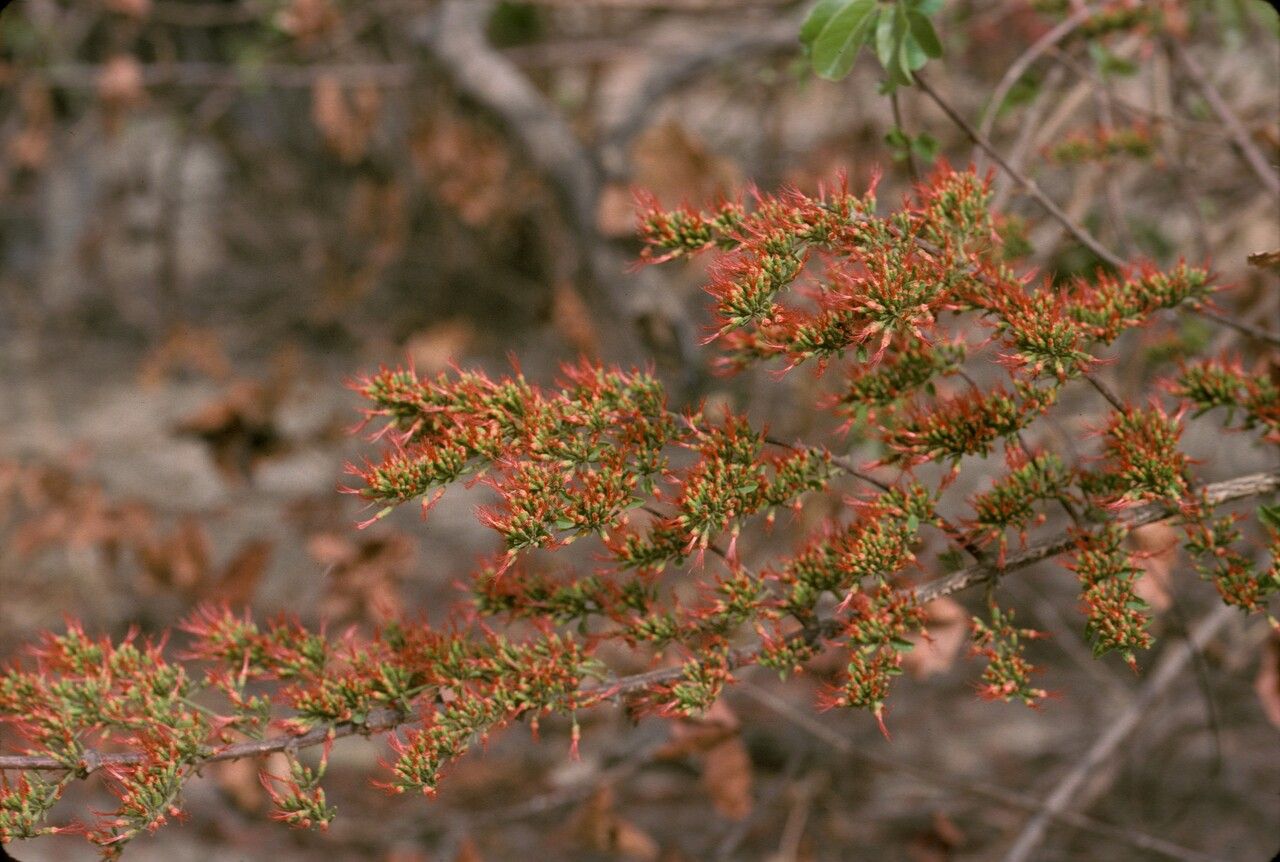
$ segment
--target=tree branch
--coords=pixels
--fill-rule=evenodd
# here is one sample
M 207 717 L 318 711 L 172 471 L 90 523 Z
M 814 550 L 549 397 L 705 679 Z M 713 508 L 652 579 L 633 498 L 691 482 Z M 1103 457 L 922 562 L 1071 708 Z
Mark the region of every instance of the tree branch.
M 383 732 L 414 721 L 417 717 L 400 710 L 382 709 L 371 712 L 364 724 L 321 725 L 301 735 L 283 735 L 233 744 L 203 759 L 198 765 L 266 755 L 274 752 L 312 747 L 328 740 Z M 913 589 L 917 601 L 924 603 L 997 578 L 1068 550 L 1076 544 L 1074 538 L 1064 533 L 1008 557 L 1003 567 L 981 562 Z M 1212 507 L 1280 490 L 1280 470 L 1245 475 L 1205 486 L 1203 490 L 1208 502 Z M 608 699 L 680 678 L 684 667 L 676 666 L 628 676 L 583 688 L 579 693 L 588 699 Z M 69 771 L 68 766 L 55 758 L 38 755 L 2 755 L 0 759 L 0 771 Z M 87 774 L 109 766 L 128 766 L 145 762 L 145 755 L 133 752 L 107 753 L 88 751 L 78 769 Z M 1130 510 L 1119 518 L 1120 525 L 1127 530 L 1173 517 L 1177 511 L 1163 504 L 1150 504 Z M 759 654 L 759 647 L 732 650 L 729 657 L 729 667 L 739 667 L 752 663 Z M 821 627 L 796 633 L 795 637 L 815 641 L 832 632 Z
M 875 768 L 909 775 L 927 785 L 954 791 L 1006 806 L 1032 812 L 1080 830 L 1140 849 L 1187 862 L 1219 862 L 1219 858 L 1177 845 L 1160 838 L 1134 830 L 1121 828 L 1087 816 L 1068 811 L 1051 809 L 1048 803 L 1027 795 L 979 780 L 958 780 L 940 774 L 935 770 L 918 767 L 859 748 L 847 737 L 768 691 L 746 681 L 738 687 L 748 697 L 817 739 L 840 755 L 857 759 Z
M 1126 261 L 1117 254 L 1106 247 L 1095 237 L 1081 226 L 1076 224 L 1035 182 L 1010 164 L 988 139 L 977 130 L 944 99 L 917 70 L 915 77 L 918 85 L 952 121 L 1012 179 L 1037 201 L 1040 205 L 1074 237 L 1102 260 L 1117 269 L 1124 269 Z M 1198 314 L 1273 345 L 1280 346 L 1280 336 L 1248 325 L 1235 322 L 1204 309 L 1192 309 Z
M 1221 604 L 1199 622 L 1186 640 L 1168 649 L 1145 680 L 1138 695 L 1122 715 L 1107 725 L 1106 729 L 1080 760 L 1060 781 L 1045 801 L 1043 806 L 1027 824 L 1005 857 L 1003 862 L 1026 862 L 1043 839 L 1051 820 L 1060 819 L 1076 794 L 1080 792 L 1087 781 L 1112 756 L 1128 736 L 1135 731 L 1156 700 L 1173 682 L 1192 659 L 1227 622 L 1235 616 L 1233 607 Z

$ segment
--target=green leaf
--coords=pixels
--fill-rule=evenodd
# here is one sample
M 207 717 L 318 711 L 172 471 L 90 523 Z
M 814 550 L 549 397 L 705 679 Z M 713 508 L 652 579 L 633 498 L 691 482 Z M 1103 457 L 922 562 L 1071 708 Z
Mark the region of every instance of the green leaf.
M 943 53 L 941 42 L 930 20 L 918 11 L 912 10 L 907 13 L 911 34 L 927 56 L 931 58 L 940 58 Z
M 1280 505 L 1262 505 L 1258 507 L 1257 515 L 1259 520 L 1262 524 L 1275 530 L 1280 531 Z
M 928 16 L 932 16 L 942 9 L 943 0 L 909 0 L 908 5 L 910 11 L 919 13 Z
M 802 44 L 811 49 L 818 36 L 826 26 L 836 11 L 849 4 L 853 0 L 821 0 L 812 8 L 802 25 L 799 34 L 799 38 Z
M 937 156 L 939 148 L 939 144 L 938 140 L 928 133 L 924 132 L 912 140 L 911 147 L 914 152 L 924 160 L 931 162 L 935 160 Z
M 834 13 L 818 35 L 813 45 L 813 68 L 818 75 L 831 80 L 837 80 L 846 76 L 852 67 L 858 52 L 866 42 L 877 13 L 877 0 L 854 0 Z
M 895 25 L 900 7 L 896 7 L 894 14 L 885 10 L 879 15 L 875 33 L 875 48 L 877 57 L 883 67 L 888 71 L 892 69 L 897 51 L 897 36 Z

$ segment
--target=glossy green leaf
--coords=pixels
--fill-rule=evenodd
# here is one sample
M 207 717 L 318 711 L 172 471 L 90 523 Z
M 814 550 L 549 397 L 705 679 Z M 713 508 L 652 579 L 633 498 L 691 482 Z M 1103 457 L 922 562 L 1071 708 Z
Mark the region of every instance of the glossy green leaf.
M 943 53 L 941 42 L 929 18 L 917 11 L 913 10 L 908 12 L 907 16 L 911 34 L 915 41 L 929 58 L 940 58 Z
M 858 52 L 865 43 L 877 11 L 877 0 L 853 0 L 842 8 L 834 12 L 813 43 L 813 67 L 816 73 L 825 78 L 835 80 L 845 77 L 852 67 Z
M 810 11 L 800 29 L 799 39 L 806 47 L 811 48 L 819 35 L 837 11 L 851 4 L 854 0 L 820 0 Z

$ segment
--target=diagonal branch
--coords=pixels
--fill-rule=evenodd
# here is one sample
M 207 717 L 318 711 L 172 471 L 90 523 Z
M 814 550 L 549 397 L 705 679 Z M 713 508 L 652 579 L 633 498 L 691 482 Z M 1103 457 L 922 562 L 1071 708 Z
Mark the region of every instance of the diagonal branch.
M 1243 124 L 1210 81 L 1198 62 L 1184 46 L 1174 39 L 1168 39 L 1166 43 L 1170 52 L 1200 92 L 1211 109 L 1224 126 L 1251 169 L 1267 189 L 1274 195 L 1280 196 L 1280 178 L 1250 137 Z
M 773 693 L 747 682 L 738 687 L 745 695 L 820 741 L 840 755 L 857 759 L 875 768 L 909 775 L 925 784 L 962 793 L 1012 808 L 1025 810 L 1083 831 L 1143 850 L 1186 862 L 1211 862 L 1220 858 L 1183 847 L 1149 834 L 1112 825 L 1088 816 L 1065 810 L 1054 810 L 1048 803 L 1003 787 L 979 780 L 958 780 L 939 774 L 936 770 L 922 768 L 860 748 L 846 736 L 827 726 L 811 714 L 802 711 Z
M 1185 641 L 1169 648 L 1146 679 L 1133 703 L 1114 721 L 1110 723 L 1087 752 L 1061 780 L 1046 800 L 1043 806 L 1027 824 L 1004 858 L 1005 862 L 1026 862 L 1042 841 L 1051 821 L 1068 813 L 1068 807 L 1087 782 L 1137 728 L 1156 700 L 1175 680 L 1192 659 L 1227 622 L 1234 617 L 1234 608 L 1221 604 L 1199 622 Z
M 1105 246 L 1083 227 L 1075 223 L 1035 182 L 1012 165 L 994 146 L 987 137 L 978 131 L 943 98 L 917 70 L 915 77 L 919 86 L 951 120 L 1013 180 L 1032 197 L 1075 238 L 1099 258 L 1117 269 L 1123 269 L 1127 263 L 1120 256 Z M 1234 321 L 1202 308 L 1193 310 L 1201 316 L 1273 345 L 1280 346 L 1280 336 L 1250 325 Z

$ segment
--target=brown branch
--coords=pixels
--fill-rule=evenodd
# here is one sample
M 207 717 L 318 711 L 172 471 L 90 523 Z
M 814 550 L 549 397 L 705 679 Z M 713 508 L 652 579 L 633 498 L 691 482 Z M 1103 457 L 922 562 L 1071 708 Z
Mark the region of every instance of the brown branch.
M 1067 808 L 1086 783 L 1137 728 L 1156 700 L 1174 681 L 1191 660 L 1226 623 L 1235 616 L 1233 607 L 1220 605 L 1199 622 L 1185 641 L 1168 649 L 1144 682 L 1137 697 L 1117 719 L 1107 724 L 1105 730 L 1085 754 L 1060 781 L 1044 802 L 1043 806 L 1027 824 L 1004 858 L 1004 862 L 1026 862 L 1044 838 L 1050 820 L 1059 819 L 1068 812 Z
M 1047 53 L 1074 31 L 1093 13 L 1092 9 L 1083 5 L 1044 34 L 1027 48 L 1009 67 L 998 83 L 979 121 L 977 134 L 988 139 L 1000 108 L 1013 88 L 1034 62 Z
M 1188 862 L 1210 862 L 1219 858 L 1177 845 L 1160 838 L 1134 830 L 1121 828 L 1087 816 L 1063 810 L 1052 810 L 1049 804 L 1015 791 L 979 780 L 960 780 L 941 775 L 935 770 L 915 766 L 859 748 L 846 736 L 770 692 L 748 682 L 738 686 L 743 693 L 764 707 L 817 739 L 840 755 L 855 758 L 877 769 L 909 775 L 927 785 L 958 792 L 1009 807 L 1037 813 L 1082 831 L 1101 836 L 1132 847 Z
M 372 711 L 364 724 L 325 725 L 296 736 L 285 735 L 233 744 L 201 760 L 198 765 L 266 755 L 273 752 L 305 748 L 324 743 L 331 736 L 335 739 L 387 731 L 415 720 L 416 716 L 394 709 Z M 1008 557 L 1003 567 L 982 562 L 925 584 L 913 590 L 916 600 L 923 603 L 975 586 L 1069 550 L 1076 542 L 1069 534 L 1061 534 Z M 1280 490 L 1280 470 L 1245 475 L 1205 486 L 1203 491 L 1209 505 L 1215 506 Z M 684 667 L 674 666 L 628 676 L 583 688 L 579 694 L 587 700 L 605 700 L 680 678 Z M 52 757 L 37 755 L 0 755 L 0 771 L 69 771 L 68 765 Z M 145 762 L 146 756 L 137 752 L 107 753 L 88 751 L 78 769 L 85 775 L 107 766 L 127 766 Z M 1127 531 L 1175 516 L 1176 510 L 1162 504 L 1149 504 L 1131 510 L 1118 518 L 1120 526 Z M 731 650 L 728 663 L 731 668 L 751 664 L 759 654 L 759 647 Z M 801 631 L 793 636 L 814 642 L 831 633 L 829 625 Z
M 1174 57 L 1203 96 L 1210 108 L 1221 121 L 1246 162 L 1265 187 L 1274 195 L 1280 195 L 1280 178 L 1254 143 L 1241 122 L 1208 78 L 1194 57 L 1177 40 L 1169 39 L 1165 42 Z
M 1011 178 L 1029 194 L 1057 221 L 1074 237 L 1102 260 L 1121 271 L 1126 266 L 1124 259 L 1109 249 L 1083 227 L 1075 223 L 1035 182 L 1009 163 L 987 138 L 978 131 L 945 100 L 920 73 L 916 72 L 915 77 L 919 86 L 951 120 Z M 1194 312 L 1203 317 L 1233 328 L 1250 336 L 1280 347 L 1280 336 L 1248 325 L 1234 322 L 1202 308 L 1192 308 Z

